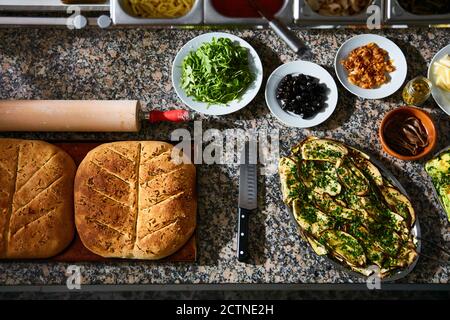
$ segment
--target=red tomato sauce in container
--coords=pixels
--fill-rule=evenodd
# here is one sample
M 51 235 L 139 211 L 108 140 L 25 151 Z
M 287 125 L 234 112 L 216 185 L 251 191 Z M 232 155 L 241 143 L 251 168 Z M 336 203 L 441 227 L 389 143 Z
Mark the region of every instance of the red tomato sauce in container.
M 210 0 L 214 8 L 221 14 L 228 17 L 243 18 L 258 18 L 261 16 L 252 7 L 246 0 Z M 284 4 L 285 0 L 255 0 L 263 7 L 267 9 L 265 10 L 269 13 L 275 14 L 281 10 Z

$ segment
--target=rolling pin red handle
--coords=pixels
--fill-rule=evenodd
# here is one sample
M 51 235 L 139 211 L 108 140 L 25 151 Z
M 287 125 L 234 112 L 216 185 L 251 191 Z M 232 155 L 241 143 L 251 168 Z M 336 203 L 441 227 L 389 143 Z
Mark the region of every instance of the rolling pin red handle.
M 165 111 L 153 110 L 149 112 L 144 114 L 145 119 L 150 123 L 167 122 L 185 122 L 190 121 L 192 120 L 192 116 L 190 112 L 186 110 L 173 110 Z

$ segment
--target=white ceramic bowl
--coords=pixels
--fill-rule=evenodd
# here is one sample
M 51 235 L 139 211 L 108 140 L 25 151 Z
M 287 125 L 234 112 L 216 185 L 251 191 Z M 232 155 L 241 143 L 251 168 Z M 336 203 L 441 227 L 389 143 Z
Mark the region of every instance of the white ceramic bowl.
M 380 99 L 391 95 L 401 88 L 406 78 L 407 72 L 407 64 L 405 56 L 399 47 L 392 41 L 384 37 L 373 34 L 363 34 L 354 37 L 346 41 L 339 49 L 335 58 L 335 69 L 338 79 L 346 89 L 355 95 L 367 99 Z M 359 47 L 369 44 L 372 42 L 376 43 L 381 48 L 387 51 L 389 55 L 389 59 L 392 60 L 396 70 L 388 74 L 391 78 L 390 81 L 374 89 L 365 89 L 352 84 L 348 81 L 347 72 L 341 63 L 341 61 L 347 58 L 351 51 Z
M 434 99 L 438 105 L 444 112 L 450 116 L 450 93 L 436 86 L 436 80 L 434 76 L 432 71 L 433 67 L 433 64 L 442 58 L 447 54 L 450 54 L 450 44 L 440 50 L 433 58 L 428 69 L 428 78 L 432 84 L 432 95 Z
M 284 64 L 277 68 L 270 76 L 266 84 L 265 95 L 267 105 L 275 117 L 289 127 L 307 128 L 315 126 L 327 120 L 331 115 L 335 109 L 338 99 L 338 93 L 336 84 L 329 72 L 319 65 L 311 62 L 301 60 Z M 294 113 L 282 110 L 280 101 L 276 97 L 276 92 L 280 82 L 287 74 L 296 75 L 300 73 L 318 78 L 320 82 L 326 84 L 328 91 L 326 106 L 313 117 L 305 119 Z
M 263 69 L 261 61 L 257 53 L 251 45 L 243 39 L 231 34 L 219 32 L 213 32 L 211 33 L 203 34 L 187 42 L 179 51 L 174 60 L 172 68 L 172 80 L 173 86 L 179 98 L 188 106 L 192 109 L 198 112 L 211 115 L 223 115 L 232 113 L 239 110 L 249 104 L 257 94 L 261 86 L 263 77 Z M 208 103 L 195 101 L 192 97 L 187 96 L 183 89 L 181 87 L 182 63 L 184 59 L 191 51 L 195 51 L 204 43 L 211 42 L 213 38 L 228 38 L 239 45 L 248 49 L 249 55 L 249 60 L 250 68 L 255 77 L 254 81 L 252 83 L 238 100 L 234 100 L 228 103 L 228 105 L 208 105 Z

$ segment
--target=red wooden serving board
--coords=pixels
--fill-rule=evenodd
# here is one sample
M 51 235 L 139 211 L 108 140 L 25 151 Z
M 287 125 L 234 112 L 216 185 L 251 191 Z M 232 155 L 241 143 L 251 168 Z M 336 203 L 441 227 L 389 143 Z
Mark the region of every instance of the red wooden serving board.
M 51 261 L 68 262 L 85 262 L 108 261 L 117 261 L 118 259 L 105 258 L 95 254 L 88 250 L 83 244 L 77 233 L 76 233 L 75 237 L 69 247 L 60 254 L 50 259 Z M 97 142 L 75 142 L 71 143 L 53 143 L 68 153 L 74 160 L 77 166 L 79 165 L 89 151 L 103 143 Z M 182 248 L 170 256 L 157 261 L 174 262 L 194 262 L 196 259 L 196 235 L 195 233 Z

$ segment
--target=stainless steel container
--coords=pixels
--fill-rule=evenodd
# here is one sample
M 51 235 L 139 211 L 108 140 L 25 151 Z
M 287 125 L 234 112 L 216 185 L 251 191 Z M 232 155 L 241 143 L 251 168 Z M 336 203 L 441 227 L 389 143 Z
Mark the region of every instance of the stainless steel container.
M 58 0 L 0 0 L 0 26 L 66 26 L 72 29 L 79 29 L 83 28 L 87 25 L 96 25 L 104 28 L 109 26 L 109 15 L 110 5 L 109 0 L 101 4 L 81 4 L 67 5 Z M 85 13 L 89 13 L 89 17 L 85 17 Z
M 386 17 L 385 22 L 391 25 L 397 25 L 401 24 L 412 25 L 430 25 L 445 24 L 450 25 L 450 14 L 426 15 L 419 15 L 413 14 L 407 11 L 401 7 L 397 0 L 386 0 L 386 11 L 385 15 Z
M 327 26 L 334 27 L 338 26 L 355 25 L 361 25 L 366 24 L 369 16 L 365 10 L 359 14 L 348 16 L 329 16 L 321 15 L 316 12 L 312 10 L 308 3 L 304 0 L 294 0 L 294 8 L 293 12 L 296 25 L 301 26 Z M 372 5 L 376 5 L 380 7 L 381 21 L 383 23 L 383 11 L 384 0 L 375 0 L 371 2 Z
M 268 23 L 262 18 L 235 18 L 226 16 L 217 11 L 213 5 L 211 0 L 204 0 L 204 23 L 212 25 L 265 25 Z M 278 19 L 283 22 L 287 25 L 292 25 L 294 21 L 293 16 L 293 4 L 295 0 L 285 0 L 285 1 L 280 11 L 274 16 Z
M 40 11 L 38 12 L 61 11 L 65 11 L 71 6 L 64 4 L 59 0 L 0 0 L 0 10 L 8 11 L 25 12 Z M 92 11 L 109 11 L 109 1 L 105 1 L 105 3 L 99 4 L 80 4 L 72 5 L 80 8 L 81 12 Z
M 169 18 L 142 18 L 134 16 L 131 12 L 128 11 L 124 5 L 124 0 L 111 0 L 111 5 L 110 12 L 113 23 L 117 25 L 149 25 L 162 26 L 191 25 L 198 25 L 203 23 L 203 0 L 196 0 L 191 11 L 184 16 L 177 18 L 167 19 Z

